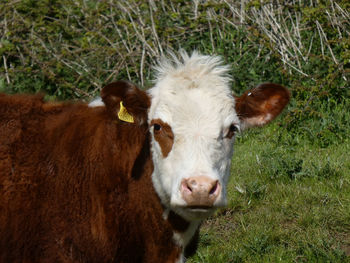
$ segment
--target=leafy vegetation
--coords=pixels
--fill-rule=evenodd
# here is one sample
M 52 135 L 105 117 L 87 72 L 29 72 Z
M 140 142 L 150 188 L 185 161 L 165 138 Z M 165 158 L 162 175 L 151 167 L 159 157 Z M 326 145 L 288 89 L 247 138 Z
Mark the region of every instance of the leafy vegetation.
M 262 82 L 276 82 L 289 87 L 293 98 L 287 111 L 274 123 L 263 129 L 252 130 L 238 137 L 233 161 L 232 178 L 229 187 L 229 205 L 203 224 L 200 247 L 196 255 L 188 262 L 350 262 L 350 158 L 348 154 L 350 146 L 350 5 L 348 0 L 318 0 L 296 1 L 247 0 L 237 1 L 215 0 L 206 1 L 164 0 L 156 1 L 114 0 L 79 0 L 75 1 L 61 0 L 2 0 L 0 14 L 0 92 L 14 93 L 21 92 L 31 93 L 42 92 L 47 94 L 49 99 L 81 99 L 88 100 L 97 95 L 103 85 L 117 79 L 129 79 L 145 89 L 152 84 L 152 67 L 163 53 L 181 48 L 190 51 L 196 49 L 204 53 L 221 55 L 232 67 L 233 91 L 238 94 Z

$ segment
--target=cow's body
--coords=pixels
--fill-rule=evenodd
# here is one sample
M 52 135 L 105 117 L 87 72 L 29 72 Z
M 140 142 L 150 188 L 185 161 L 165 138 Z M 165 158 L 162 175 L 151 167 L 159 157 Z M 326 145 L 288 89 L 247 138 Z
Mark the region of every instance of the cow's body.
M 94 108 L 82 103 L 72 104 L 45 103 L 40 96 L 0 95 L 0 262 L 182 262 L 185 256 L 195 252 L 198 235 L 198 227 L 202 219 L 214 211 L 215 207 L 225 204 L 225 186 L 227 178 L 212 180 L 209 173 L 229 173 L 227 166 L 232 153 L 231 126 L 224 140 L 225 144 L 220 149 L 225 152 L 225 165 L 219 160 L 218 171 L 203 163 L 200 176 L 188 176 L 176 182 L 174 196 L 163 186 L 172 175 L 164 181 L 161 176 L 167 173 L 166 168 L 180 160 L 178 151 L 185 147 L 177 123 L 173 124 L 168 111 L 164 116 L 154 105 L 160 105 L 154 88 L 150 95 L 125 82 L 118 82 L 105 87 L 101 94 L 104 104 Z M 285 105 L 285 100 L 279 110 L 263 122 L 257 114 L 239 110 L 228 120 L 237 122 L 242 117 L 264 124 L 278 115 Z M 124 102 L 128 110 L 135 119 L 134 123 L 125 122 L 115 117 L 120 109 L 120 101 Z M 289 94 L 282 96 L 282 87 L 280 93 L 267 96 L 263 104 L 265 108 L 271 107 L 284 96 L 289 100 Z M 247 99 L 237 98 L 236 104 L 243 108 L 251 106 L 251 93 Z M 221 135 L 213 141 L 213 137 L 207 143 L 205 132 L 198 137 L 204 146 L 221 139 Z M 229 101 L 229 88 L 223 98 Z M 158 164 L 163 160 L 168 161 L 173 159 L 169 164 Z M 211 99 L 205 92 L 201 99 Z M 190 143 L 197 140 L 195 134 Z
M 0 152 L 0 262 L 123 262 L 157 262 L 161 257 L 166 262 L 173 262 L 180 256 L 180 249 L 172 242 L 173 228 L 187 227 L 181 222 L 172 226 L 170 222 L 163 220 L 161 205 L 152 187 L 151 174 L 153 169 L 150 157 L 146 128 L 121 122 L 116 125 L 111 125 L 105 107 L 90 108 L 82 104 L 53 105 L 43 102 L 40 97 L 16 96 L 0 96 L 0 117 L 1 121 Z M 142 156 L 137 162 L 138 171 L 133 170 L 137 156 Z

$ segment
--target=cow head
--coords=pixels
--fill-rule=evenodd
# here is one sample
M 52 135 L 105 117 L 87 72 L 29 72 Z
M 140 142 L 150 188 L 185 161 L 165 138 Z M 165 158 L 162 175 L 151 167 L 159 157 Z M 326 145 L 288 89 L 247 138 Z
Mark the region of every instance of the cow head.
M 125 81 L 113 82 L 102 89 L 101 96 L 103 103 L 114 119 L 121 111 L 121 107 L 125 106 L 127 113 L 134 117 L 133 125 L 141 125 L 150 131 L 151 141 L 151 149 L 154 168 L 152 178 L 154 187 L 161 201 L 166 208 L 175 212 L 188 220 L 199 220 L 208 216 L 217 208 L 226 205 L 226 186 L 228 182 L 234 141 L 236 133 L 250 127 L 262 126 L 268 123 L 278 116 L 289 101 L 290 95 L 287 89 L 277 84 L 267 83 L 247 91 L 240 98 L 232 95 L 230 84 L 229 67 L 222 65 L 220 57 L 210 56 L 204 56 L 195 52 L 190 56 L 182 52 L 179 59 L 173 56 L 172 60 L 163 60 L 156 69 L 158 73 L 155 84 L 147 93 L 138 89 L 135 85 Z M 92 106 L 100 105 L 98 101 L 90 104 Z
M 287 104 L 290 96 L 288 90 L 281 86 L 274 84 L 263 84 L 246 92 L 240 97 L 233 96 L 230 87 L 229 67 L 223 66 L 220 58 L 211 56 L 202 56 L 195 52 L 190 56 L 183 52 L 178 60 L 174 55 L 172 60 L 163 60 L 157 67 L 157 76 L 155 86 L 148 91 L 151 98 L 151 104 L 148 115 L 148 119 L 151 135 L 151 146 L 154 169 L 152 176 L 154 186 L 163 204 L 180 215 L 189 220 L 203 219 L 209 215 L 217 208 L 226 205 L 226 187 L 230 173 L 230 165 L 233 152 L 233 143 L 237 132 L 250 127 L 261 126 L 273 120 L 283 109 Z

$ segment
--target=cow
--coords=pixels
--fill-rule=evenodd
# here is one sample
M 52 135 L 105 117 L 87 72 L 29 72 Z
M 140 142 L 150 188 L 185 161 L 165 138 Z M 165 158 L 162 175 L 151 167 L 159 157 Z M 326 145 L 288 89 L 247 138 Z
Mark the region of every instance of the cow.
M 288 103 L 290 96 L 289 90 L 279 85 L 270 83 L 261 84 L 238 97 L 231 93 L 230 67 L 224 64 L 220 57 L 203 55 L 197 52 L 190 54 L 181 51 L 178 56 L 162 59 L 155 68 L 155 84 L 146 92 L 127 81 L 117 81 L 107 85 L 100 91 L 101 99 L 88 104 L 81 102 L 45 102 L 42 95 L 0 95 L 0 262 L 182 262 L 196 251 L 198 240 L 200 223 L 218 208 L 227 205 L 227 190 L 234 140 L 238 131 L 267 124 L 279 115 Z

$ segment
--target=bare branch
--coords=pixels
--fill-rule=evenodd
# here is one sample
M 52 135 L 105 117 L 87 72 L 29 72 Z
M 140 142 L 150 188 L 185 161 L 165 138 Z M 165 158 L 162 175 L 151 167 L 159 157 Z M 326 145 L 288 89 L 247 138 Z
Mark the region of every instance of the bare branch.
M 6 57 L 5 56 L 4 54 L 3 56 L 3 60 L 4 64 L 5 72 L 6 79 L 8 84 L 10 84 L 10 80 L 8 72 L 7 61 Z

